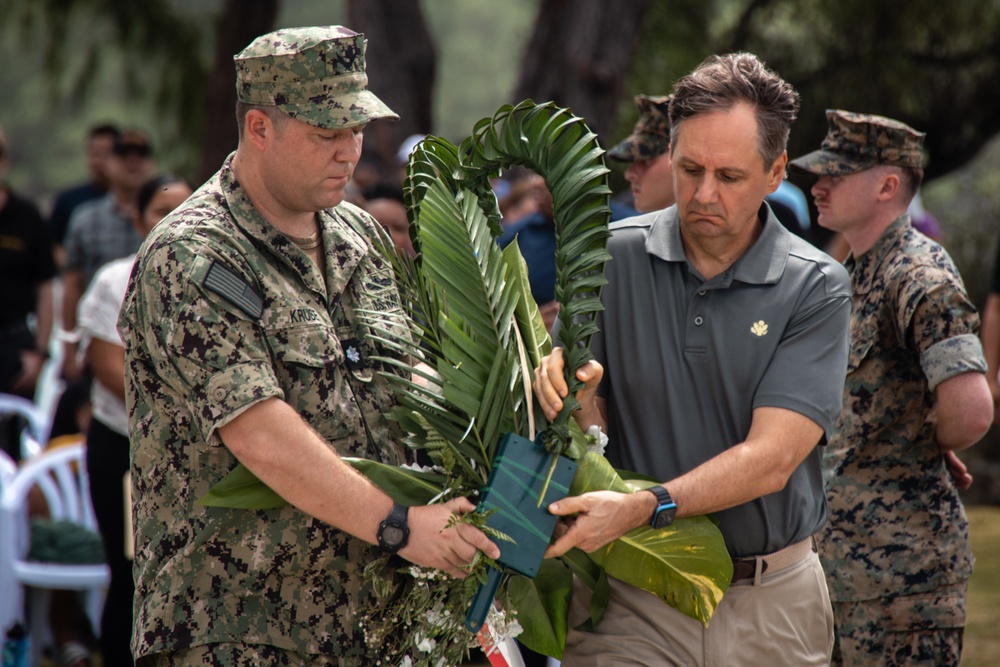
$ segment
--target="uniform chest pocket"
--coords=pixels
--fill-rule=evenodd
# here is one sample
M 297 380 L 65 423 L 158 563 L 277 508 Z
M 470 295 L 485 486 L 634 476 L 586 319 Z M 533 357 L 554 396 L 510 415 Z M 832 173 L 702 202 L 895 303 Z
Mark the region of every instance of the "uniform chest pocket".
M 357 412 L 353 404 L 346 376 L 345 355 L 334 328 L 321 324 L 307 324 L 271 330 L 266 332 L 273 357 L 275 374 L 284 394 L 284 400 L 324 437 L 334 441 L 358 430 Z
M 268 340 L 277 363 L 288 365 L 303 366 L 314 369 L 335 366 L 343 363 L 344 354 L 334 328 L 318 324 L 309 324 L 267 331 Z
M 860 368 L 864 361 L 871 351 L 875 340 L 876 330 L 874 323 L 869 323 L 856 327 L 852 327 L 851 334 L 851 341 L 847 372 L 851 373 Z

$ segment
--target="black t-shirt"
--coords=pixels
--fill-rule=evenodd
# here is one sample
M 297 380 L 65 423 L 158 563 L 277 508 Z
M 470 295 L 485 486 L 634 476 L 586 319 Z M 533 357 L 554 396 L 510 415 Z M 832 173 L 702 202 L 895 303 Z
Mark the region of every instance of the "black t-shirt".
M 37 208 L 29 201 L 8 191 L 8 201 L 0 211 L 0 328 L 4 328 L 34 312 L 36 307 L 36 287 L 58 275 L 53 254 L 53 245 L 43 220 Z
M 993 266 L 993 270 L 990 287 L 990 292 L 996 294 L 1000 294 L 1000 242 L 998 242 L 996 250 L 996 255 Z

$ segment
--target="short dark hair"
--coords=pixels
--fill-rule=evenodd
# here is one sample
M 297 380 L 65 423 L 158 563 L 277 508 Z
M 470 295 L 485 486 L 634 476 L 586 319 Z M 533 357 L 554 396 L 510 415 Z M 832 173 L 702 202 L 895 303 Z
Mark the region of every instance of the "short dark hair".
M 238 129 L 238 137 L 241 142 L 243 140 L 245 117 L 250 111 L 255 110 L 262 112 L 270 118 L 275 127 L 280 129 L 290 117 L 281 109 L 275 105 L 261 105 L 251 104 L 238 100 L 236 104 L 236 117 Z
M 88 140 L 103 136 L 111 138 L 113 141 L 117 141 L 121 135 L 121 131 L 117 125 L 110 123 L 103 123 L 93 126 L 88 132 Z
M 901 175 L 901 182 L 907 193 L 911 199 L 917 194 L 923 181 L 925 171 L 921 168 L 907 167 L 897 167 Z
M 754 54 L 739 52 L 720 56 L 715 55 L 706 59 L 692 72 L 675 82 L 669 109 L 672 136 L 676 136 L 677 129 L 680 122 L 693 116 L 716 111 L 726 111 L 742 101 L 754 107 L 758 128 L 758 151 L 764 162 L 765 169 L 769 169 L 786 148 L 792 122 L 796 119 L 799 108 L 799 96 L 792 86 L 766 67 Z
M 177 175 L 169 174 L 164 174 L 155 177 L 145 182 L 139 189 L 137 195 L 137 207 L 140 217 L 144 215 L 152 200 L 157 192 L 167 187 L 176 183 L 182 183 L 188 185 L 187 180 Z

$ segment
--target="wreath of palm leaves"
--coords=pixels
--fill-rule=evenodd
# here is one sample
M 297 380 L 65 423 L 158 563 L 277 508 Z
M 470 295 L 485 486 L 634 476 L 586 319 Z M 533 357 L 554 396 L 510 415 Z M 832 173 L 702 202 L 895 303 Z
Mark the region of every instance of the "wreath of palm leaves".
M 601 307 L 600 292 L 607 255 L 609 189 L 600 146 L 581 119 L 550 103 L 538 105 L 529 101 L 505 107 L 477 124 L 471 136 L 458 147 L 439 137 L 427 137 L 411 154 L 404 191 L 417 260 L 392 259 L 403 295 L 410 302 L 419 331 L 413 344 L 381 337 L 380 341 L 399 355 L 382 363 L 407 366 L 405 359 L 427 359 L 437 374 L 423 374 L 426 386 L 386 374 L 397 387 L 401 405 L 394 415 L 410 435 L 410 446 L 458 460 L 468 480 L 481 487 L 486 482 L 501 436 L 508 431 L 535 437 L 535 423 L 544 423 L 531 397 L 532 370 L 552 346 L 527 287 L 527 274 L 516 243 L 501 251 L 498 244 L 500 213 L 489 180 L 511 166 L 522 165 L 544 176 L 552 195 L 556 224 L 556 295 L 560 305 L 559 340 L 564 349 L 570 397 L 555 421 L 545 430 L 545 446 L 550 452 L 580 458 L 586 443 L 569 415 L 579 407 L 572 395 L 582 386 L 573 371 L 592 357 L 587 344 L 597 329 L 593 318 Z M 546 136 L 552 143 L 537 141 Z

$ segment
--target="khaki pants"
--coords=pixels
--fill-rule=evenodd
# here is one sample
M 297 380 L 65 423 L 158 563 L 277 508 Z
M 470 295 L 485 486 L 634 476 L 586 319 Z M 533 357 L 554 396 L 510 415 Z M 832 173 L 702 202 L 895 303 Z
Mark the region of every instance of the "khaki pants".
M 676 666 L 721 667 L 756 667 L 760 665 L 800 667 L 829 665 L 833 641 L 833 614 L 824 575 L 817 554 L 811 553 L 799 563 L 770 575 L 761 575 L 759 585 L 752 581 L 740 582 L 730 587 L 707 628 L 646 592 L 614 579 L 608 611 L 592 633 L 570 630 L 562 663 L 568 667 Z M 586 618 L 589 590 L 578 585 L 575 589 L 570 618 L 571 628 Z

